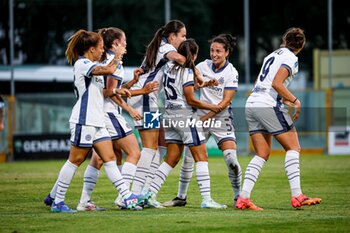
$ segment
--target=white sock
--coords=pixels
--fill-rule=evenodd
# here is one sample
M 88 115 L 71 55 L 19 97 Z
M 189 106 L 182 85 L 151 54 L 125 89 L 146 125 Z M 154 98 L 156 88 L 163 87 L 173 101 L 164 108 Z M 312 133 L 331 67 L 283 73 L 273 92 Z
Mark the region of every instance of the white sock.
M 159 167 L 162 160 L 165 152 L 166 152 L 167 148 L 162 146 L 158 146 L 158 149 L 153 158 L 151 163 L 149 172 L 148 174 L 143 188 L 144 190 L 148 190 L 150 185 L 152 182 L 153 181 L 155 172 L 158 168 Z
M 137 167 L 132 188 L 132 192 L 137 195 L 141 193 L 143 187 L 146 181 L 146 179 L 150 169 L 151 163 L 155 154 L 156 154 L 156 150 L 155 150 L 148 148 L 143 148 L 141 151 L 141 155 L 139 160 L 137 164 Z
M 155 173 L 154 179 L 149 188 L 149 190 L 155 194 L 157 194 L 165 181 L 167 177 L 173 169 L 170 165 L 165 162 L 163 162 L 159 167 Z
M 246 169 L 245 174 L 242 190 L 240 196 L 243 198 L 250 198 L 250 195 L 253 188 L 265 163 L 266 161 L 262 158 L 257 155 L 255 155 L 248 165 Z
M 50 193 L 50 197 L 53 198 L 55 198 L 57 189 L 57 185 L 58 181 L 57 179 Z
M 186 199 L 188 188 L 193 174 L 194 168 L 194 160 L 190 150 L 186 145 L 184 152 L 183 159 L 180 171 L 179 183 L 178 188 L 178 192 L 177 197 L 181 198 L 182 199 Z
M 302 194 L 300 182 L 300 175 L 299 156 L 299 152 L 298 152 L 294 150 L 289 150 L 286 152 L 285 163 L 285 171 L 288 178 L 289 183 L 292 196 L 298 197 L 301 193 Z
M 236 151 L 235 149 L 228 149 L 223 151 L 224 159 L 226 163 L 228 170 L 228 176 L 231 183 L 232 188 L 234 192 L 234 199 L 237 200 L 240 193 L 241 184 L 242 180 L 242 171 L 239 163 L 237 158 Z
M 134 177 L 136 172 L 137 166 L 129 162 L 125 162 L 123 165 L 122 171 L 121 173 L 123 177 L 125 185 L 130 189 L 130 186 L 133 181 Z
M 99 175 L 99 170 L 92 166 L 88 165 L 84 173 L 84 182 L 80 203 L 85 203 L 91 200 L 91 196 L 98 179 Z
M 127 198 L 132 194 L 127 187 L 124 182 L 123 178 L 118 169 L 115 160 L 113 160 L 103 164 L 107 176 L 112 183 L 115 187 L 119 193 L 123 198 Z
M 201 195 L 203 200 L 211 199 L 210 188 L 210 178 L 209 173 L 208 162 L 202 161 L 200 161 L 196 163 L 196 177 L 200 191 Z
M 62 201 L 64 201 L 66 193 L 68 189 L 76 170 L 77 170 L 78 166 L 75 165 L 68 160 L 66 162 L 61 169 L 58 177 L 57 184 L 57 189 L 55 199 L 55 203 L 57 204 L 61 202 Z

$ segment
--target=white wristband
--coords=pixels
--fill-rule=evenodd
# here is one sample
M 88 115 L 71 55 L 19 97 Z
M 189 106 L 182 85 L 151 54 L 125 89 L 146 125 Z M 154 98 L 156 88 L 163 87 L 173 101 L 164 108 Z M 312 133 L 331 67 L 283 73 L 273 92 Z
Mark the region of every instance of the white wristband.
M 116 95 L 117 95 L 117 93 L 116 88 L 113 88 L 113 94 Z

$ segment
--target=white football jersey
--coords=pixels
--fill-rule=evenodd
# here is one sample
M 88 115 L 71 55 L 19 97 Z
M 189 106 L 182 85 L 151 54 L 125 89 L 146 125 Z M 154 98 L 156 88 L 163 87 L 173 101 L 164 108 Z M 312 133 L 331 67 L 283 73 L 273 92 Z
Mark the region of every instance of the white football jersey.
M 286 48 L 281 48 L 276 50 L 264 58 L 263 64 L 254 87 L 250 96 L 248 97 L 247 102 L 258 102 L 263 103 L 269 106 L 276 106 L 276 107 L 281 105 L 281 98 L 278 94 L 276 90 L 272 87 L 272 83 L 280 67 L 285 67 L 289 72 L 289 77 L 284 81 L 283 85 L 287 87 L 291 81 L 298 71 L 298 59 L 292 51 Z
M 84 57 L 80 57 L 75 63 L 73 68 L 74 76 L 74 83 L 77 101 L 73 108 L 70 118 L 69 122 L 77 124 L 88 125 L 98 127 L 104 127 L 105 125 L 104 121 L 103 100 L 103 95 L 102 91 L 104 87 L 104 80 L 102 76 L 92 76 L 91 73 L 97 64 Z
M 227 60 L 226 63 L 222 68 L 216 71 L 212 60 L 208 59 L 202 62 L 201 62 L 196 66 L 202 75 L 204 81 L 208 81 L 214 79 L 218 80 L 218 86 L 214 86 L 210 87 L 200 88 L 200 100 L 207 103 L 216 104 L 220 103 L 223 99 L 225 90 L 238 90 L 238 73 L 234 66 Z M 228 107 L 219 113 L 215 117 L 217 118 L 222 117 L 226 117 L 231 115 L 231 102 Z M 198 109 L 198 115 L 202 116 L 209 112 L 210 110 Z
M 104 111 L 107 112 L 112 112 L 121 114 L 121 107 L 108 97 L 104 99 Z M 121 61 L 114 73 L 110 76 L 108 77 L 118 80 L 118 84 L 117 84 L 116 88 L 121 88 L 124 76 L 124 69 Z M 108 51 L 106 60 L 104 61 L 102 65 L 107 65 L 114 59 L 115 55 L 112 51 Z
M 163 39 L 160 45 L 156 58 L 155 66 L 146 73 L 143 74 L 139 76 L 139 79 L 137 83 L 133 85 L 131 89 L 139 89 L 143 88 L 146 83 L 153 81 L 158 81 L 161 86 L 162 80 L 157 80 L 155 79 L 156 75 L 157 77 L 163 77 L 159 75 L 157 76 L 157 74 L 162 67 L 164 66 L 167 61 L 168 60 L 164 57 L 168 52 L 172 51 L 177 52 L 176 48 L 172 45 L 168 43 L 167 44 L 167 40 Z M 149 94 L 149 95 L 153 97 L 157 97 L 157 92 L 153 92 Z M 159 90 L 161 89 L 160 87 Z
M 178 66 L 174 68 L 174 62 L 170 61 L 163 67 L 164 76 L 163 74 L 163 82 L 165 98 L 165 108 L 167 113 L 174 111 L 180 110 L 182 113 L 187 114 L 187 113 L 191 115 L 193 111 L 192 107 L 188 105 L 184 93 L 183 88 L 190 85 L 194 85 L 194 75 L 192 69 L 182 67 Z

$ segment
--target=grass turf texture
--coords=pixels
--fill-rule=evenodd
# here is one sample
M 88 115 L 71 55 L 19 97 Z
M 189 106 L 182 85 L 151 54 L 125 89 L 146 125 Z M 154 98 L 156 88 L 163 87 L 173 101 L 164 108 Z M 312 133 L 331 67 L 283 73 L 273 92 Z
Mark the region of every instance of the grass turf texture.
M 274 156 L 267 162 L 253 191 L 252 198 L 255 204 L 265 209 L 260 212 L 236 210 L 233 206 L 232 192 L 227 175 L 227 169 L 222 157 L 213 157 L 209 158 L 212 197 L 216 202 L 228 204 L 229 208 L 222 210 L 200 209 L 201 199 L 195 177 L 192 178 L 188 195 L 188 204 L 184 207 L 180 207 L 161 209 L 146 209 L 142 211 L 120 211 L 113 204 L 117 193 L 102 170 L 92 198 L 98 206 L 107 207 L 106 212 L 51 213 L 49 207 L 45 206 L 43 202 L 44 197 L 49 193 L 57 177 L 59 170 L 65 161 L 16 162 L 0 164 L 0 217 L 0 232 L 139 232 L 267 232 L 350 232 L 350 203 L 349 199 L 350 189 L 350 156 L 340 156 L 336 157 L 321 155 L 319 156 L 301 156 L 301 179 L 303 192 L 312 197 L 322 197 L 322 204 L 315 206 L 306 206 L 299 210 L 294 210 L 290 204 L 290 194 L 288 182 L 284 170 L 284 156 Z M 88 161 L 78 169 L 66 197 L 66 203 L 72 208 L 76 208 L 83 184 L 83 174 Z M 176 197 L 180 163 L 171 174 L 158 195 L 158 200 L 162 202 Z M 244 172 L 251 157 L 238 157 Z

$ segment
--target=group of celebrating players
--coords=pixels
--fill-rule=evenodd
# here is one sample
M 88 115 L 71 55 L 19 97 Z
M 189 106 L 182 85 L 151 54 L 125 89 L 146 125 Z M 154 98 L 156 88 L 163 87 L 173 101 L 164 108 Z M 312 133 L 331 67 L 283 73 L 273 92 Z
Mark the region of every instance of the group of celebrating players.
M 289 28 L 284 35 L 281 47 L 267 56 L 264 60 L 253 90 L 246 103 L 246 118 L 256 154 L 247 166 L 242 187 L 242 170 L 237 158 L 237 149 L 231 104 L 238 87 L 238 72 L 228 60 L 236 44 L 236 38 L 229 34 L 221 34 L 210 39 L 210 58 L 195 64 L 199 48 L 194 39 L 186 39 L 186 27 L 180 20 L 172 20 L 158 30 L 147 47 L 142 65 L 134 71 L 134 77 L 129 83 L 123 83 L 124 72 L 122 62 L 123 56 L 126 52 L 126 35 L 121 29 L 113 27 L 101 29 L 96 32 L 80 30 L 70 37 L 66 52 L 67 61 L 74 66 L 74 83 L 77 100 L 70 117 L 71 147 L 68 159 L 62 167 L 51 191 L 44 200 L 45 204 L 51 207 L 51 212 L 67 212 L 104 210 L 91 201 L 91 196 L 99 176 L 102 164 L 108 178 L 118 191 L 114 204 L 124 209 L 140 210 L 147 207 L 162 208 L 173 206 L 185 206 L 188 187 L 195 167 L 196 178 L 202 199 L 201 208 L 225 209 L 228 205 L 216 203 L 211 197 L 210 180 L 206 143 L 211 135 L 222 152 L 228 171 L 228 175 L 233 191 L 234 206 L 239 209 L 263 210 L 250 201 L 250 194 L 262 168 L 270 155 L 272 135 L 276 138 L 286 151 L 285 168 L 289 182 L 292 196 L 291 203 L 294 208 L 299 208 L 304 205 L 313 205 L 321 202 L 321 198 L 310 198 L 302 193 L 300 185 L 299 153 L 300 149 L 297 133 L 292 123 L 299 117 L 301 103 L 286 87 L 298 71 L 298 60 L 296 56 L 305 46 L 305 35 L 301 28 Z M 66 193 L 77 168 L 82 164 L 92 150 L 92 156 L 84 174 L 84 184 L 80 200 L 76 210 L 68 207 L 64 201 Z M 164 203 L 158 202 L 156 197 L 167 177 L 180 160 L 183 150 L 184 152 L 180 173 L 178 194 L 174 199 Z M 153 115 L 152 120 L 162 118 L 167 122 L 191 122 L 185 127 L 179 127 L 180 124 L 172 123 L 168 127 L 150 128 L 144 123 L 144 113 Z M 131 127 L 122 115 L 122 110 L 127 111 L 134 121 L 134 126 L 138 129 L 142 145 L 141 149 Z M 294 116 L 290 116 L 284 105 L 295 107 Z M 215 121 L 204 128 L 196 122 Z M 164 101 L 164 111 L 160 111 L 159 102 Z M 126 155 L 122 165 L 122 153 Z M 199 92 L 199 98 L 196 97 L 195 91 Z

